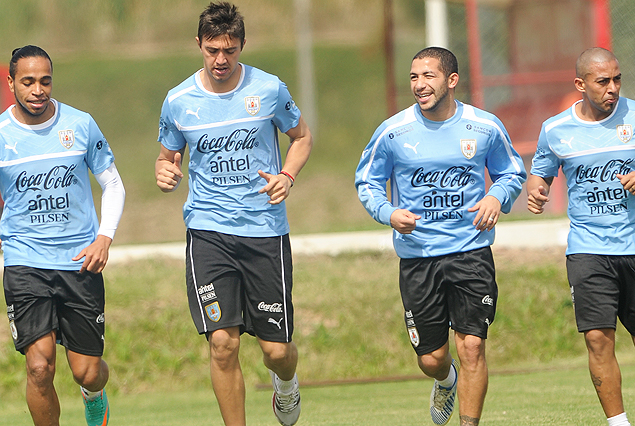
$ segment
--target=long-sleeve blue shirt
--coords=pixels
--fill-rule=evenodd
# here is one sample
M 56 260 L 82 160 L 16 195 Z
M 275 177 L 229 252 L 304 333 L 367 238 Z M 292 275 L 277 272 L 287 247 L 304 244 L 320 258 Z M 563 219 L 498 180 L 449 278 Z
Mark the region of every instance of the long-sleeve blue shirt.
M 390 225 L 390 217 L 396 209 L 405 209 L 421 216 L 411 234 L 403 235 L 394 231 L 394 246 L 398 256 L 402 258 L 431 257 L 472 250 L 491 245 L 494 240 L 494 232 L 478 231 L 472 223 L 477 213 L 467 210 L 488 194 L 500 201 L 504 214 L 509 212 L 526 179 L 526 172 L 521 158 L 515 150 L 501 121 L 492 114 L 457 101 L 457 109 L 454 115 L 446 121 L 437 122 L 426 119 L 416 104 L 387 119 L 378 127 L 362 155 L 356 173 L 356 183 L 359 199 L 372 217 L 382 224 Z M 486 167 L 493 184 L 486 190 L 485 171 Z M 388 199 L 386 184 L 390 178 L 391 200 Z

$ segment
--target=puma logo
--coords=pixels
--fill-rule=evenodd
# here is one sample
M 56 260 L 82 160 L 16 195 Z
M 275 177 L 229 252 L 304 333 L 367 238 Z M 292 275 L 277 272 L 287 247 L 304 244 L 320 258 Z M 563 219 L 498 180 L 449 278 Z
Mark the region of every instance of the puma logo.
M 572 149 L 571 142 L 572 144 L 573 137 L 571 137 L 568 141 L 563 139 L 560 139 L 560 143 L 568 145 L 570 149 Z
M 413 146 L 408 143 L 404 143 L 404 148 L 409 148 L 413 150 L 415 154 L 418 154 L 417 149 L 416 149 L 419 144 L 419 142 L 418 142 Z
M 11 146 L 7 144 L 5 144 L 5 149 L 7 149 L 11 150 L 17 155 L 18 155 L 17 148 L 16 150 L 17 140 L 14 145 L 15 146 Z
M 281 328 L 281 323 L 283 319 L 284 318 L 279 318 L 281 319 L 277 321 L 272 318 L 270 318 L 269 317 L 268 322 L 276 325 L 280 330 Z
M 186 109 L 186 115 L 192 115 L 196 116 L 196 118 L 200 120 L 200 118 L 198 114 L 200 109 L 200 107 L 195 111 L 197 112 L 191 111 L 193 110 Z

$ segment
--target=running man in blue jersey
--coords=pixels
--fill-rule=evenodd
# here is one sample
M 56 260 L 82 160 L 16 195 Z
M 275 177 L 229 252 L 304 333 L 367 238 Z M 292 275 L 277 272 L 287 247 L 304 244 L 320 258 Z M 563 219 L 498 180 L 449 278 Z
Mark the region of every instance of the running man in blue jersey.
M 447 49 L 431 47 L 418 52 L 412 61 L 410 75 L 411 89 L 417 103 L 381 123 L 362 155 L 356 174 L 356 184 L 360 201 L 374 219 L 394 229 L 394 247 L 400 259 L 400 289 L 405 312 L 405 324 L 421 370 L 428 376 L 435 378 L 430 404 L 431 417 L 435 424 L 447 424 L 453 411 L 458 387 L 461 426 L 479 424 L 488 382 L 485 345 L 488 328 L 494 319 L 497 296 L 494 265 L 490 247 L 494 240 L 494 227 L 501 213 L 508 213 L 526 177 L 522 160 L 513 148 L 503 124 L 494 115 L 458 101 L 454 94 L 459 79 L 457 58 Z M 462 366 L 460 374 L 449 350 L 449 323 L 454 331 L 458 357 Z M 485 179 L 485 166 L 493 183 L 487 191 Z M 387 197 L 386 183 L 390 179 L 392 202 Z
M 5 202 L 0 225 L 0 237 L 4 254 L 4 271 L 3 282 L 10 328 L 16 349 L 25 355 L 27 375 L 26 399 L 35 426 L 59 425 L 60 406 L 54 386 L 56 358 L 56 342 L 65 346 L 68 361 L 75 380 L 80 385 L 85 405 L 85 415 L 88 426 L 106 426 L 110 412 L 104 387 L 109 377 L 108 367 L 102 358 L 104 346 L 104 283 L 101 273 L 107 262 L 109 249 L 122 213 L 125 194 L 109 145 L 91 116 L 51 98 L 53 66 L 49 55 L 39 47 L 29 45 L 14 51 L 10 63 L 8 82 L 16 102 L 0 115 L 0 193 Z M 91 191 L 90 171 L 102 188 L 101 223 L 97 219 Z
M 186 278 L 191 315 L 199 333 L 207 337 L 210 349 L 211 380 L 225 425 L 245 425 L 245 388 L 238 357 L 241 333 L 246 332 L 256 336 L 261 347 L 265 366 L 269 369 L 274 388 L 273 410 L 281 425 L 294 425 L 300 415 L 300 399 L 296 370 L 298 353 L 293 341 L 292 268 L 285 203 L 295 178 L 308 160 L 312 146 L 311 134 L 285 85 L 276 77 L 238 61 L 245 43 L 244 22 L 236 7 L 226 2 L 211 3 L 200 16 L 197 41 L 205 66 L 168 93 L 161 111 L 159 138 L 161 149 L 155 168 L 157 184 L 164 192 L 174 191 L 183 177 L 181 162 L 186 146 L 189 150 L 189 194 L 183 210 L 187 231 Z M 278 130 L 289 135 L 291 142 L 284 163 L 281 158 L 278 139 Z
M 621 389 L 621 374 L 615 354 L 615 333 L 618 317 L 635 341 L 635 214 L 635 141 L 632 136 L 635 123 L 635 101 L 620 96 L 621 74 L 618 61 L 612 52 L 601 48 L 591 48 L 583 52 L 577 60 L 575 86 L 583 98 L 568 109 L 544 122 L 540 134 L 527 185 L 528 209 L 535 214 L 541 214 L 549 198 L 550 185 L 561 167 L 568 185 L 568 214 L 570 221 L 566 263 L 578 330 L 584 335 L 589 355 L 589 365 L 592 381 L 610 426 L 630 425 L 624 410 Z

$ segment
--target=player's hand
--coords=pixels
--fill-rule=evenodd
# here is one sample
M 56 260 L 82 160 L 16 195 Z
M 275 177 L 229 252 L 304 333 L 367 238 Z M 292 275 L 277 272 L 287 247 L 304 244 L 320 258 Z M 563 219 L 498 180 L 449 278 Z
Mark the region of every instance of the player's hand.
M 155 166 L 155 174 L 157 186 L 164 192 L 172 192 L 178 185 L 183 177 L 183 173 L 181 169 L 182 155 L 179 151 L 174 156 L 174 162 L 164 158 L 158 159 Z
M 258 170 L 259 176 L 266 180 L 267 184 L 262 189 L 258 191 L 261 194 L 266 193 L 270 197 L 269 204 L 278 204 L 285 200 L 289 196 L 291 185 L 291 180 L 286 176 L 282 174 L 275 175 L 263 172 L 262 170 Z
M 415 230 L 416 226 L 416 220 L 421 219 L 421 216 L 413 213 L 405 209 L 397 209 L 391 214 L 390 219 L 391 227 L 398 231 L 399 233 L 404 234 L 411 234 Z
M 531 191 L 528 191 L 528 210 L 535 214 L 540 214 L 544 212 L 544 206 L 549 200 L 547 190 L 544 186 L 541 185 Z
M 626 175 L 618 174 L 615 176 L 619 179 L 625 190 L 629 191 L 631 194 L 635 194 L 635 171 L 627 174 Z
M 87 271 L 93 273 L 98 273 L 102 272 L 107 262 L 109 253 L 109 248 L 112 242 L 112 239 L 103 235 L 98 235 L 94 242 L 85 248 L 76 256 L 71 260 L 78 261 L 84 258 L 84 261 L 79 272 L 83 273 Z
M 500 215 L 501 208 L 501 204 L 498 199 L 490 195 L 487 195 L 472 207 L 468 208 L 468 212 L 473 212 L 477 211 L 477 213 L 473 223 L 477 230 L 482 231 L 484 230 L 491 231 L 496 224 Z

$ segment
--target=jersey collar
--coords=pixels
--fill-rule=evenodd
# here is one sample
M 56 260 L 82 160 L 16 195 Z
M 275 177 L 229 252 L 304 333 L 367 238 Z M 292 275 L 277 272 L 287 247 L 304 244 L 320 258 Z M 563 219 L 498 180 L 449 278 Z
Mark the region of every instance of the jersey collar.
M 53 125 L 59 115 L 59 103 L 55 99 L 51 98 L 51 102 L 52 102 L 55 108 L 54 115 L 46 121 L 42 123 L 35 125 L 30 125 L 20 122 L 14 115 L 12 111 L 15 107 L 15 104 L 10 106 L 7 111 L 9 116 L 13 123 L 22 128 L 29 130 L 36 131 L 43 130 Z

